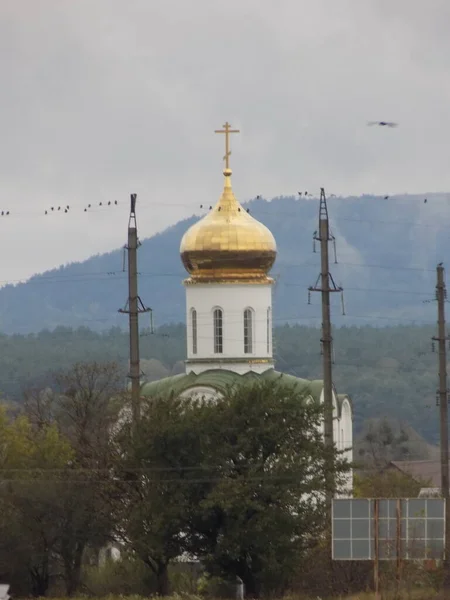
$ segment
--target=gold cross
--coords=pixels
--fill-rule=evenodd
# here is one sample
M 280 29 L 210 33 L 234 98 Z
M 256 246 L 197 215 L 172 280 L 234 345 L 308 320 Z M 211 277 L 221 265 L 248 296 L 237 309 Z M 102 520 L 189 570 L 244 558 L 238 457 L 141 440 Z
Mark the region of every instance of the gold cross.
M 229 156 L 231 155 L 231 151 L 229 148 L 229 133 L 239 133 L 240 131 L 236 129 L 231 129 L 231 125 L 227 122 L 223 126 L 223 130 L 215 130 L 215 133 L 225 133 L 225 155 L 223 159 L 225 160 L 225 168 L 229 170 Z

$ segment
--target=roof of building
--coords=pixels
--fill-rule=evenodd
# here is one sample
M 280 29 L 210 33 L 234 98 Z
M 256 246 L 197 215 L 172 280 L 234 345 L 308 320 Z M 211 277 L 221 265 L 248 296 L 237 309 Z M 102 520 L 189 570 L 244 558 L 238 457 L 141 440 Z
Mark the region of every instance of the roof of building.
M 142 396 L 163 396 L 169 393 L 179 394 L 191 388 L 198 387 L 209 387 L 223 393 L 234 386 L 257 381 L 278 381 L 282 384 L 293 386 L 311 396 L 315 400 L 319 402 L 324 383 L 320 380 L 308 380 L 300 378 L 271 369 L 267 370 L 260 374 L 251 371 L 242 375 L 226 369 L 211 369 L 198 374 L 192 373 L 175 375 L 156 381 L 143 384 L 141 388 Z M 349 401 L 351 408 L 351 402 L 348 396 L 340 393 L 337 397 L 339 416 L 344 399 Z
M 269 282 L 267 275 L 276 258 L 276 242 L 269 229 L 249 214 L 240 204 L 234 195 L 231 184 L 231 169 L 227 168 L 224 172 L 225 182 L 223 194 L 217 203 L 203 218 L 188 229 L 181 240 L 180 251 L 183 264 L 192 277 L 186 283 L 217 281 L 224 282 L 228 281 Z
M 441 471 L 440 462 L 436 460 L 421 460 L 419 461 L 391 461 L 390 465 L 397 469 L 403 473 L 409 475 L 414 479 L 429 482 L 434 487 L 441 487 Z

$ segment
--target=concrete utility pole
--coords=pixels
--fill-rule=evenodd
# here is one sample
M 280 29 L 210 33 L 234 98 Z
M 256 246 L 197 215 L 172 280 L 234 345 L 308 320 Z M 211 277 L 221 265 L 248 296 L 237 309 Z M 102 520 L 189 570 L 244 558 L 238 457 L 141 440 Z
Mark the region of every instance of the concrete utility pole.
M 137 195 L 131 193 L 130 212 L 128 226 L 128 242 L 125 248 L 128 253 L 128 284 L 129 290 L 128 299 L 124 309 L 118 311 L 129 315 L 129 343 L 130 347 L 129 362 L 129 372 L 128 376 L 131 381 L 131 399 L 133 427 L 137 428 L 140 418 L 140 380 L 141 374 L 139 348 L 139 325 L 138 321 L 139 313 L 148 312 L 152 309 L 145 308 L 138 294 L 137 250 L 140 244 L 138 240 L 136 214 L 135 210 Z
M 441 494 L 445 501 L 446 506 L 445 513 L 446 518 L 445 527 L 445 557 L 444 561 L 445 575 L 445 588 L 450 590 L 450 521 L 449 466 L 448 411 L 447 366 L 447 344 L 448 338 L 446 334 L 445 311 L 445 304 L 447 295 L 444 277 L 444 268 L 441 262 L 437 267 L 437 274 L 436 297 L 438 308 L 438 336 L 431 339 L 438 342 L 439 354 L 439 386 L 438 395 L 440 411 L 440 441 L 441 463 Z
M 321 272 L 314 286 L 308 288 L 310 292 L 320 292 L 322 299 L 322 334 L 323 374 L 324 386 L 323 390 L 324 402 L 324 443 L 329 452 L 329 457 L 326 469 L 327 497 L 326 495 L 327 510 L 331 520 L 331 507 L 335 484 L 333 473 L 333 459 L 332 450 L 334 445 L 333 434 L 333 394 L 332 371 L 332 341 L 330 307 L 330 293 L 343 291 L 341 287 L 337 287 L 329 270 L 329 256 L 328 245 L 330 241 L 334 243 L 335 239 L 330 233 L 326 198 L 324 188 L 321 188 L 319 213 L 319 229 L 313 235 L 314 240 L 320 242 L 321 266 Z

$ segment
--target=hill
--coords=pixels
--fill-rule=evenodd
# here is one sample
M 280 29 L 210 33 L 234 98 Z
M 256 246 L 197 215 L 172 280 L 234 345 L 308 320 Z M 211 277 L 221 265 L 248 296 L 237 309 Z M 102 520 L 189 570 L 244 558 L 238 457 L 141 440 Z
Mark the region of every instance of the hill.
M 402 322 L 405 318 L 420 323 L 435 322 L 435 307 L 422 301 L 433 296 L 436 264 L 450 255 L 448 194 L 429 194 L 424 204 L 424 196 L 405 195 L 387 199 L 371 196 L 329 199 L 329 212 L 337 249 L 338 264 L 331 266 L 334 279 L 345 287 L 345 316 L 341 316 L 339 298 L 334 298 L 334 321 L 336 325 L 372 323 L 383 325 Z M 45 328 L 86 326 L 95 330 L 106 330 L 113 326 L 126 327 L 126 318 L 116 311 L 125 304 L 127 293 L 127 276 L 123 269 L 122 248 L 109 253 L 92 257 L 81 263 L 71 264 L 34 276 L 26 283 L 5 286 L 0 291 L 0 331 L 10 334 L 36 332 Z M 320 298 L 313 294 L 312 307 L 307 305 L 307 288 L 315 283 L 319 270 L 319 256 L 312 253 L 312 234 L 317 227 L 318 201 L 281 197 L 269 201 L 262 199 L 253 200 L 246 205 L 252 214 L 268 226 L 276 236 L 279 252 L 272 274 L 278 279 L 274 297 L 274 315 L 277 322 L 320 323 Z M 153 310 L 155 324 L 184 321 L 184 292 L 181 282 L 185 275 L 178 254 L 180 240 L 184 232 L 197 218 L 193 217 L 176 224 L 163 232 L 143 241 L 139 254 L 140 296 Z

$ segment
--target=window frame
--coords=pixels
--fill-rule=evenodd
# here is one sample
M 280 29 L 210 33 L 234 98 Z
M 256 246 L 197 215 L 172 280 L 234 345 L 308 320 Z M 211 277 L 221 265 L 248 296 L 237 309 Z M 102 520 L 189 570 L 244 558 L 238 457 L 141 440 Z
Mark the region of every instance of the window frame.
M 215 307 L 213 310 L 213 346 L 214 354 L 223 354 L 223 310 L 219 307 Z
M 244 344 L 244 354 L 253 354 L 253 346 L 254 324 L 254 310 L 250 307 L 245 307 L 243 314 L 243 322 Z
M 197 320 L 197 312 L 195 308 L 191 308 L 191 326 L 192 344 L 191 349 L 193 354 L 197 355 L 198 351 L 198 343 Z

